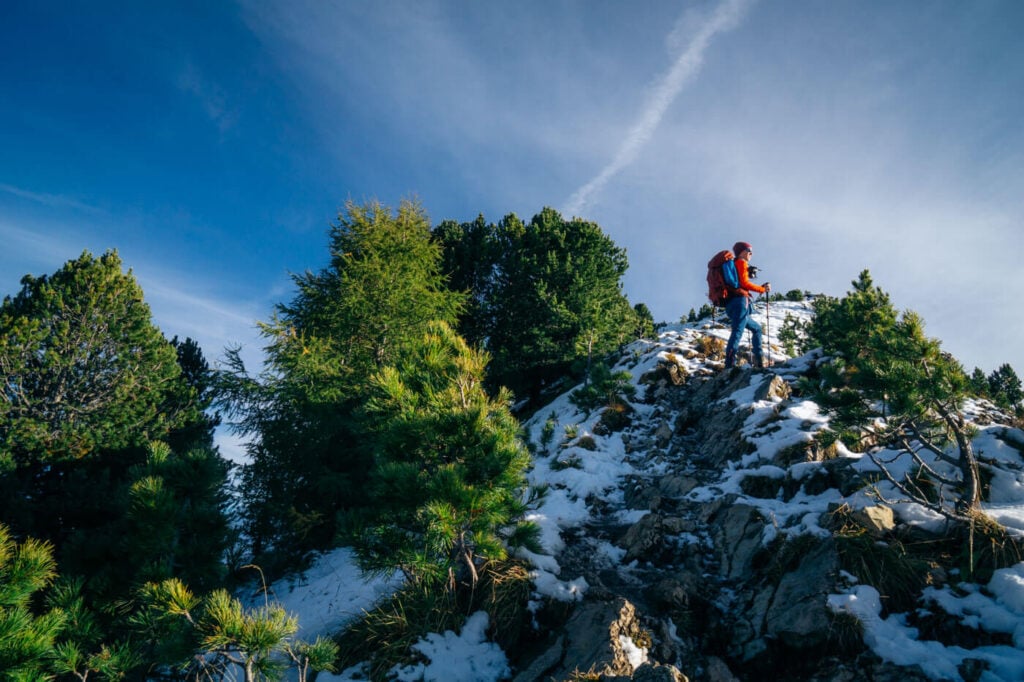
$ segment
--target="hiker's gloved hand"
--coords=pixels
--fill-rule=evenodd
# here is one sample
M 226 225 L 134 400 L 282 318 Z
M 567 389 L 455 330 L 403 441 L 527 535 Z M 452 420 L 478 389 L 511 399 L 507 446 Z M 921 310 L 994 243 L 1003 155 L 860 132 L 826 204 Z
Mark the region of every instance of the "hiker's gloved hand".
M 765 282 L 763 286 L 765 290 L 766 293 L 770 291 L 771 289 L 771 283 L 769 282 Z

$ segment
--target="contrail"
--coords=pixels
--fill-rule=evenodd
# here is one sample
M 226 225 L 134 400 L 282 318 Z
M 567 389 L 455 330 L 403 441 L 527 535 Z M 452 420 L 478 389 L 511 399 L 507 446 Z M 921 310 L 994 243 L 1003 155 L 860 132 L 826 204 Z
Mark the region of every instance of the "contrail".
M 570 198 L 563 213 L 573 216 L 578 215 L 589 202 L 592 195 L 602 189 L 615 174 L 634 161 L 642 147 L 648 142 L 668 108 L 676 98 L 686 83 L 696 75 L 702 66 L 705 52 L 716 35 L 734 28 L 743 17 L 752 0 L 724 0 L 715 11 L 699 28 L 691 42 L 680 55 L 669 72 L 657 86 L 638 121 L 630 130 L 613 160 L 595 177 L 574 193 Z

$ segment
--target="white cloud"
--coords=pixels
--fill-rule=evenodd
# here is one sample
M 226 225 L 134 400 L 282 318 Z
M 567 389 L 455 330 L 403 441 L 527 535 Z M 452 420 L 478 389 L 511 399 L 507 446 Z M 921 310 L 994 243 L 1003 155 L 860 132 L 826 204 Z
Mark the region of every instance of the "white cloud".
M 133 248 L 118 251 L 125 266 L 130 268 L 143 290 L 145 300 L 151 309 L 154 323 L 169 337 L 192 338 L 198 342 L 209 361 L 214 362 L 228 346 L 242 345 L 247 367 L 258 370 L 262 364 L 261 342 L 256 327 L 256 321 L 270 317 L 270 291 L 266 301 L 239 300 L 221 296 L 216 293 L 224 287 L 212 278 L 202 278 L 154 262 L 151 256 L 137 254 Z M 0 217 L 0 238 L 6 246 L 0 260 L 12 278 L 2 283 L 7 293 L 14 293 L 17 282 L 25 274 L 41 275 L 53 273 L 87 249 L 98 255 L 107 249 L 95 247 L 97 240 L 88 225 L 67 221 L 56 224 L 45 222 L 32 222 L 29 227 L 17 226 Z M 30 268 L 31 272 L 15 271 L 15 267 L 23 270 Z
M 69 208 L 77 211 L 95 215 L 107 213 L 102 209 L 88 204 L 66 195 L 37 192 L 0 182 L 0 191 L 51 208 Z

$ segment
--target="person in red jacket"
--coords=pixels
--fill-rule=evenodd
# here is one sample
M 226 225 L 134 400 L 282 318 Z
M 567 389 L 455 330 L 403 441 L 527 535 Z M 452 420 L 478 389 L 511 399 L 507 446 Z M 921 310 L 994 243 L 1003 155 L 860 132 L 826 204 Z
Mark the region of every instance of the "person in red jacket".
M 752 333 L 752 343 L 754 355 L 754 366 L 759 368 L 764 367 L 762 343 L 762 327 L 751 316 L 753 309 L 750 292 L 767 293 L 772 288 L 769 281 L 762 286 L 751 282 L 749 278 L 748 264 L 753 252 L 750 243 L 739 241 L 733 247 L 738 283 L 738 287 L 732 290 L 724 308 L 731 324 L 731 333 L 726 346 L 725 367 L 729 368 L 735 365 L 739 344 L 745 330 L 750 329 Z

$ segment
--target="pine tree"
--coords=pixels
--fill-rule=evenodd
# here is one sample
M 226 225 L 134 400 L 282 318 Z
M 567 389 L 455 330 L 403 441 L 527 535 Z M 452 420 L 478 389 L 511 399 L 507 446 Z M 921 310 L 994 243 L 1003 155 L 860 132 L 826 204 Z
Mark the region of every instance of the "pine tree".
M 481 347 L 485 344 L 493 323 L 488 317 L 486 307 L 489 294 L 495 283 L 495 273 L 500 254 L 497 248 L 499 241 L 496 225 L 486 222 L 481 214 L 475 221 L 461 224 L 450 220 L 443 221 L 432 230 L 432 239 L 441 246 L 442 254 L 441 268 L 447 279 L 447 286 L 452 290 L 466 295 L 466 305 L 459 317 L 457 331 L 471 347 Z
M 50 276 L 25 276 L 19 295 L 5 298 L 0 311 L 0 365 L 7 390 L 0 404 L 0 459 L 9 465 L 0 479 L 0 516 L 18 533 L 52 541 L 63 575 L 88 577 L 89 594 L 110 601 L 126 598 L 138 580 L 125 524 L 133 469 L 146 461 L 149 442 L 165 438 L 201 444 L 219 475 L 200 481 L 186 479 L 196 471 L 180 470 L 181 480 L 166 482 L 180 492 L 175 502 L 194 516 L 210 513 L 203 528 L 225 524 L 222 487 L 226 481 L 225 464 L 212 449 L 213 421 L 205 416 L 201 385 L 208 370 L 199 348 L 191 340 L 175 347 L 151 322 L 149 309 L 131 271 L 123 272 L 120 258 L 112 251 L 96 259 L 86 252 Z M 223 550 L 223 541 L 212 533 L 207 550 L 185 560 L 213 571 Z M 180 514 L 154 516 L 153 532 L 179 535 L 190 528 L 156 528 L 180 520 Z M 187 359 L 191 374 L 186 375 L 181 365 Z M 199 491 L 215 500 L 201 500 Z
M 119 680 L 142 664 L 142 658 L 127 638 L 109 644 L 103 641 L 110 634 L 105 632 L 95 612 L 89 609 L 83 595 L 83 579 L 60 579 L 46 597 L 46 603 L 52 611 L 64 614 L 65 624 L 58 642 L 54 645 L 49 665 L 53 672 L 63 676 L 72 676 L 83 682 L 94 678 L 94 673 L 102 679 Z
M 948 517 L 965 520 L 980 507 L 980 483 L 978 463 L 971 444 L 971 434 L 960 409 L 968 391 L 968 379 L 960 364 L 941 350 L 939 342 L 925 337 L 922 319 L 911 311 L 898 316 L 887 294 L 874 285 L 867 270 L 862 272 L 846 298 L 815 300 L 816 314 L 808 334 L 833 359 L 822 369 L 822 381 L 816 389 L 819 402 L 833 414 L 833 428 L 861 445 L 889 482 L 906 497 Z M 876 457 L 877 448 L 890 446 L 913 460 L 916 469 L 945 489 L 956 490 L 956 500 L 934 499 L 916 478 L 895 479 L 886 463 Z M 956 449 L 953 455 L 946 450 L 949 443 Z
M 98 450 L 129 447 L 163 435 L 194 413 L 173 347 L 150 321 L 150 311 L 131 272 L 123 273 L 121 260 L 113 250 L 96 259 L 86 252 L 51 276 L 24 276 L 18 296 L 5 298 L 0 309 L 0 368 L 5 388 L 5 400 L 0 401 L 0 461 L 9 469 L 37 463 L 48 464 L 79 460 L 95 456 Z
M 579 219 L 566 220 L 556 211 L 547 207 L 525 224 L 512 213 L 495 225 L 486 225 L 482 219 L 460 225 L 447 221 L 434 230 L 435 239 L 444 246 L 446 274 L 455 290 L 468 292 L 470 303 L 458 326 L 473 346 L 483 344 L 493 358 L 488 370 L 488 384 L 493 390 L 505 385 L 522 397 L 536 396 L 546 384 L 571 371 L 585 377 L 587 363 L 637 336 L 637 314 L 622 292 L 621 279 L 628 265 L 625 251 L 614 244 L 596 224 Z
M 635 316 L 635 321 L 634 337 L 637 339 L 652 339 L 655 335 L 655 325 L 653 315 L 647 305 L 641 302 L 634 305 L 633 309 Z
M 989 394 L 996 403 L 1005 408 L 1013 408 L 1019 405 L 1024 397 L 1021 381 L 1009 363 L 1005 363 L 989 375 L 987 379 Z
M 508 410 L 509 395 L 505 390 L 492 399 L 482 387 L 487 356 L 470 348 L 446 323 L 431 323 L 429 332 L 393 365 L 384 368 L 372 378 L 373 391 L 366 408 L 376 436 L 372 482 L 373 504 L 357 548 L 364 567 L 385 572 L 399 568 L 416 582 L 454 584 L 463 580 L 476 583 L 478 561 L 505 557 L 505 542 L 528 543 L 535 537 L 535 527 L 522 522 L 525 470 L 530 457 L 518 437 L 518 424 Z
M 214 432 L 221 422 L 220 414 L 212 413 L 215 397 L 215 376 L 197 342 L 190 338 L 181 341 L 175 336 L 171 341 L 171 345 L 175 348 L 182 380 L 189 389 L 188 397 L 192 402 L 192 409 L 187 418 L 169 432 L 166 441 L 174 451 L 183 452 L 195 447 L 211 449 L 214 445 Z
M 435 319 L 455 323 L 464 296 L 448 291 L 440 270 L 441 246 L 431 240 L 429 220 L 418 203 L 403 202 L 395 212 L 377 203 L 359 205 L 349 202 L 330 232 L 330 265 L 317 273 L 308 272 L 293 277 L 297 292 L 290 304 L 279 305 L 274 319 L 261 327 L 268 344 L 267 370 L 257 377 L 249 376 L 235 353 L 230 371 L 221 376 L 221 387 L 241 430 L 254 437 L 250 464 L 244 468 L 241 481 L 246 533 L 252 538 L 257 559 L 266 566 L 270 558 L 260 556 L 269 549 L 294 560 L 310 549 L 324 547 L 335 541 L 345 514 L 364 504 L 370 460 L 356 413 L 366 398 L 369 376 L 404 353 L 404 348 L 421 335 L 428 322 Z
M 210 589 L 221 582 L 225 571 L 223 560 L 229 537 L 227 480 L 229 468 L 226 462 L 209 448 L 194 448 L 184 453 L 176 453 L 166 443 L 154 442 L 149 445 L 147 461 L 130 469 L 126 508 L 119 529 L 125 554 L 133 557 L 126 572 L 123 565 L 106 567 L 121 581 L 133 585 L 176 577 L 204 589 Z
M 319 637 L 311 644 L 295 638 L 299 621 L 281 606 L 268 600 L 261 607 L 247 608 L 225 590 L 216 590 L 202 597 L 197 596 L 179 580 L 171 579 L 146 585 L 139 594 L 143 607 L 132 619 L 135 628 L 147 645 L 155 662 L 182 670 L 189 679 L 236 679 L 235 671 L 240 672 L 245 682 L 280 679 L 290 666 L 298 672 L 300 682 L 305 682 L 310 670 L 333 670 L 338 648 L 333 642 Z
M 988 397 L 990 388 L 989 381 L 984 372 L 979 367 L 975 367 L 969 379 L 971 389 L 978 397 Z
M 50 544 L 30 538 L 20 544 L 15 542 L 7 526 L 0 524 L 0 680 L 46 679 L 49 671 L 49 661 L 57 638 L 67 620 L 66 614 L 59 610 L 50 610 L 40 615 L 34 614 L 31 609 L 33 597 L 52 583 L 56 576 L 56 568 Z

